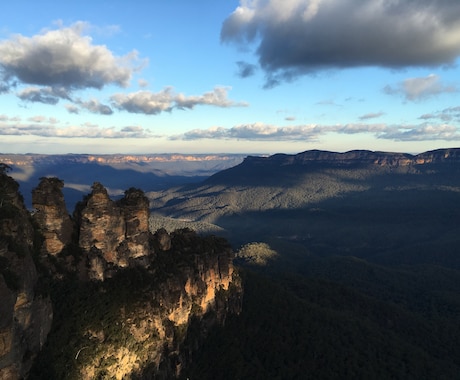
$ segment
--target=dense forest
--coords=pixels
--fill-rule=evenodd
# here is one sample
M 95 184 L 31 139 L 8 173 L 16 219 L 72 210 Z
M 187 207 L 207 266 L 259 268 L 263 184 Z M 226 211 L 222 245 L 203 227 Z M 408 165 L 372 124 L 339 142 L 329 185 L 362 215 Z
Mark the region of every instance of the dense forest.
M 216 328 L 186 374 L 188 378 L 257 379 L 409 379 L 458 378 L 460 371 L 460 258 L 459 254 L 460 240 L 460 179 L 458 165 L 451 163 L 390 167 L 370 165 L 279 165 L 272 163 L 256 167 L 249 162 L 217 174 L 199 186 L 187 186 L 170 193 L 157 194 L 154 199 L 165 216 L 184 215 L 202 222 L 212 222 L 224 229 L 238 253 L 237 260 L 244 277 L 245 291 L 242 314 L 229 318 L 224 327 Z M 259 249 L 248 253 L 246 247 L 256 241 Z M 176 201 L 168 200 L 173 194 Z

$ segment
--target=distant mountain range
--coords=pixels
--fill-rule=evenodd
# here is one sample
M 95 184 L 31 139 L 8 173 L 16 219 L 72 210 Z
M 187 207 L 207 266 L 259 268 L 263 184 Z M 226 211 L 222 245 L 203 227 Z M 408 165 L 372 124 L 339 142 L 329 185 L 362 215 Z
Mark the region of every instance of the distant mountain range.
M 215 224 L 229 233 L 230 239 L 236 246 L 253 241 L 265 241 L 286 248 L 286 244 L 295 244 L 295 251 L 306 251 L 316 254 L 346 254 L 350 252 L 357 256 L 383 261 L 404 261 L 404 255 L 413 254 L 413 244 L 417 244 L 421 236 L 435 246 L 439 240 L 450 247 L 455 246 L 453 239 L 459 227 L 455 215 L 460 215 L 460 149 L 442 149 L 413 156 L 408 154 L 362 151 L 339 153 L 319 151 L 309 151 L 293 155 L 278 154 L 268 157 L 248 157 L 240 164 L 217 173 L 200 183 L 189 184 L 176 188 L 148 193 L 153 213 L 163 217 L 178 218 Z M 460 261 L 450 248 L 442 252 L 425 256 L 426 261 L 452 260 L 451 264 L 460 267 Z
M 202 182 L 150 194 L 155 208 L 168 216 L 179 216 L 196 220 L 214 221 L 222 216 L 251 211 L 294 209 L 309 207 L 323 201 L 348 194 L 359 193 L 375 190 L 430 187 L 434 189 L 440 186 L 460 186 L 460 148 L 458 149 L 443 149 L 422 153 L 417 155 L 359 150 L 341 153 L 313 150 L 293 155 L 279 154 L 265 157 L 249 156 L 241 163 L 233 167 L 217 172 Z
M 382 152 L 354 151 L 343 153 L 308 151 L 294 155 L 278 154 L 267 157 L 248 157 L 240 164 L 216 173 L 204 181 L 149 194 L 154 220 L 163 217 L 212 223 L 224 230 L 247 271 L 243 307 L 241 318 L 227 320 L 225 327 L 210 335 L 206 349 L 190 371 L 190 378 L 303 378 L 320 379 L 457 378 L 460 368 L 460 333 L 458 327 L 460 308 L 460 163 L 460 149 L 442 149 L 415 155 Z M 256 265 L 257 261 L 273 250 L 276 254 L 263 266 Z M 245 247 L 266 247 L 252 256 L 244 256 Z
M 27 207 L 31 207 L 31 191 L 39 183 L 39 178 L 53 176 L 59 178 L 65 182 L 64 192 L 68 209 L 73 210 L 74 204 L 90 191 L 91 185 L 97 181 L 102 183 L 108 190 L 110 195 L 116 197 L 122 195 L 124 191 L 130 187 L 135 187 L 147 191 L 163 189 L 181 184 L 200 181 L 221 170 L 237 165 L 244 159 L 245 155 L 237 154 L 206 154 L 196 155 L 174 154 L 122 155 L 121 154 L 105 155 L 74 154 L 56 155 L 29 154 L 0 154 L 0 162 L 7 164 L 13 169 L 10 174 L 20 185 L 20 190 L 24 197 Z
M 306 151 L 295 155 L 281 154 L 265 157 L 250 156 L 245 160 L 253 163 L 272 163 L 281 165 L 318 163 L 323 164 L 349 165 L 358 164 L 372 164 L 384 166 L 405 166 L 417 164 L 448 162 L 460 162 L 460 148 L 452 148 L 448 149 L 440 149 L 426 152 L 415 155 L 401 153 L 397 153 L 362 150 L 354 150 L 343 153 L 315 150 Z

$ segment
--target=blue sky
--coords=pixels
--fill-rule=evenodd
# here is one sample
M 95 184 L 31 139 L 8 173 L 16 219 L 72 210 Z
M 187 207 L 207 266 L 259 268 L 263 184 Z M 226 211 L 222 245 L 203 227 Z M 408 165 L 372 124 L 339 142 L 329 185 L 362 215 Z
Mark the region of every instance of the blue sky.
M 32 1 L 17 0 L 3 3 L 0 18 L 0 153 L 254 153 L 299 152 L 310 149 L 341 151 L 364 149 L 415 153 L 438 148 L 460 146 L 460 2 L 456 0 L 250 0 L 232 1 L 210 0 L 130 1 Z

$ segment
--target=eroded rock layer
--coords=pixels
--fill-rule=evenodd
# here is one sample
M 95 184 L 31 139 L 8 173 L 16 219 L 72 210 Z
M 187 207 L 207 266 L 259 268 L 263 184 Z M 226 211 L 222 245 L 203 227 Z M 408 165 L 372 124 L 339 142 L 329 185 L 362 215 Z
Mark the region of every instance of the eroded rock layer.
M 110 199 L 106 190 L 100 183 L 95 183 L 90 194 L 79 203 L 72 217 L 67 214 L 62 193 L 63 182 L 56 178 L 43 178 L 33 193 L 35 211 L 32 218 L 24 206 L 15 181 L 2 173 L 0 193 L 0 379 L 8 379 L 37 378 L 63 378 L 70 379 L 93 378 L 176 378 L 193 358 L 193 354 L 205 340 L 207 332 L 212 325 L 223 322 L 229 313 L 238 313 L 241 309 L 242 286 L 233 266 L 233 252 L 227 240 L 213 236 L 203 237 L 188 228 L 169 233 L 163 228 L 152 234 L 149 229 L 149 202 L 141 190 L 132 188 L 126 191 L 124 197 L 116 202 Z M 33 254 L 40 270 L 34 265 Z
M 71 242 L 73 228 L 73 224 L 67 210 L 62 190 L 64 182 L 56 178 L 43 178 L 39 184 L 32 192 L 32 205 L 36 211 L 34 217 L 41 228 L 44 239 L 43 251 L 51 255 L 55 255 L 62 251 L 65 246 Z

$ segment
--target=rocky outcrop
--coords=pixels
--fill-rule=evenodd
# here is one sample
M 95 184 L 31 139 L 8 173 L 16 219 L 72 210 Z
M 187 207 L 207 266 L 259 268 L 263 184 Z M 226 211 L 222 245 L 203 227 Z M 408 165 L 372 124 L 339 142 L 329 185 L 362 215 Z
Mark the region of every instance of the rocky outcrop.
M 109 197 L 107 191 L 101 184 L 96 182 L 92 188 L 92 192 L 81 203 L 77 205 L 76 220 L 79 233 L 79 239 L 78 244 L 84 253 L 89 253 L 92 248 L 96 248 L 101 254 L 105 261 L 123 267 L 127 267 L 127 260 L 119 256 L 117 250 L 120 245 L 125 238 L 126 227 L 121 210 Z
M 32 256 L 34 245 L 36 235 L 28 213 L 24 206 L 17 184 L 14 180 L 5 174 L 0 174 L 0 196 L 1 200 L 0 213 L 0 379 L 21 379 L 26 378 L 36 356 L 44 344 L 52 322 L 52 309 L 50 299 L 38 293 L 40 287 L 38 275 Z
M 142 190 L 131 188 L 125 192 L 125 196 L 117 203 L 121 209 L 125 224 L 125 239 L 126 251 L 124 255 L 134 259 L 141 258 L 147 255 L 149 251 L 149 201 Z
M 165 228 L 160 228 L 155 232 L 154 236 L 157 242 L 158 242 L 158 246 L 159 250 L 163 251 L 167 251 L 171 249 L 171 237 Z
M 144 259 L 151 254 L 149 246 L 149 201 L 141 190 L 132 188 L 126 191 L 124 197 L 117 202 L 111 200 L 106 189 L 101 184 L 96 182 L 92 188 L 92 192 L 81 202 L 77 206 L 74 214 L 76 226 L 78 233 L 78 244 L 88 262 L 90 279 L 102 279 L 111 275 L 116 268 L 125 268 L 134 263 L 145 266 L 149 264 Z
M 232 263 L 233 254 L 231 248 L 226 241 L 213 237 L 203 238 L 188 230 L 180 230 L 171 234 L 171 249 L 156 256 L 151 270 L 146 272 L 132 272 L 131 276 L 142 277 L 141 294 L 137 285 L 130 279 L 124 278 L 123 283 L 128 284 L 129 300 L 112 311 L 115 317 L 108 315 L 105 309 L 106 317 L 114 318 L 115 326 L 94 325 L 90 328 L 84 329 L 79 342 L 79 347 L 87 347 L 80 354 L 74 369 L 77 378 L 97 378 L 103 374 L 106 378 L 147 378 L 170 379 L 178 377 L 182 369 L 192 360 L 194 351 L 204 343 L 207 332 L 212 325 L 223 322 L 229 313 L 238 313 L 241 308 L 241 285 L 234 271 Z M 99 297 L 109 297 L 111 291 L 106 287 Z M 121 279 L 113 277 L 108 284 Z M 123 297 L 123 292 L 116 291 L 118 297 Z M 158 247 L 156 239 L 153 246 Z
M 34 217 L 41 229 L 44 239 L 43 247 L 42 248 L 44 252 L 54 256 L 61 252 L 65 246 L 71 242 L 73 227 L 73 223 L 67 210 L 62 190 L 64 185 L 63 181 L 56 178 L 42 178 L 40 184 L 32 191 L 32 204 L 35 210 Z
M 241 309 L 242 286 L 233 266 L 233 251 L 226 240 L 212 236 L 202 237 L 187 228 L 170 233 L 162 228 L 151 234 L 149 227 L 149 201 L 140 189 L 130 188 L 120 200 L 113 201 L 102 184 L 95 182 L 92 191 L 78 204 L 71 220 L 75 232 L 68 244 L 62 238 L 60 227 L 67 224 L 67 218 L 57 221 L 58 206 L 63 206 L 62 183 L 59 179 L 43 179 L 34 194 L 36 212 L 35 219 L 44 236 L 42 263 L 49 271 L 55 305 L 59 310 L 54 329 L 50 332 L 49 341 L 32 370 L 34 375 L 49 373 L 58 378 L 176 378 L 193 357 L 193 353 L 203 344 L 207 332 L 212 325 L 223 322 L 229 313 L 238 313 Z M 60 241 L 64 249 L 58 253 L 56 241 Z

